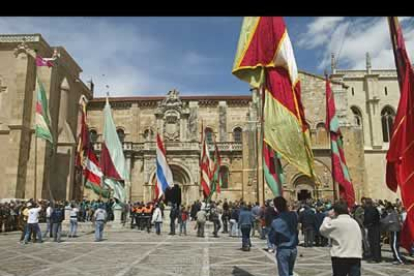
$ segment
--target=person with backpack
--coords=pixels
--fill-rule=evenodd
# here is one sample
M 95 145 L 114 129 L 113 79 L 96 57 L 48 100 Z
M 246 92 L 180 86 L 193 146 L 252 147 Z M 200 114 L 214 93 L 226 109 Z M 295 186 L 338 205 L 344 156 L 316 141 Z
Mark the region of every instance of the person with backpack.
M 52 229 L 54 242 L 56 242 L 60 243 L 61 241 L 62 221 L 64 220 L 64 216 L 65 210 L 64 212 L 64 207 L 61 203 L 57 203 L 55 207 L 52 211 L 51 215 Z

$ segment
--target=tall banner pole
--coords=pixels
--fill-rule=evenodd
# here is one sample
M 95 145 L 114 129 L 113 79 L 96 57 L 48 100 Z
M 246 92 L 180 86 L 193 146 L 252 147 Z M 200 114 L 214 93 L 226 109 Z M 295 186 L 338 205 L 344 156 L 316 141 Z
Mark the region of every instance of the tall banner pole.
M 34 188 L 33 199 L 36 200 L 37 198 L 37 136 L 35 132 L 35 139 L 34 144 L 35 142 L 34 148 L 35 152 L 34 154 L 35 158 L 34 169 Z

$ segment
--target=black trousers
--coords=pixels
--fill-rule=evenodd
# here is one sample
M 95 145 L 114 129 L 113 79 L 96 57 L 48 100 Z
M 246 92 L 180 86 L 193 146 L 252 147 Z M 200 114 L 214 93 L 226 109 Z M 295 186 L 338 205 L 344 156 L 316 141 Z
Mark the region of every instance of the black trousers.
M 360 276 L 361 274 L 361 259 L 357 258 L 342 258 L 332 257 L 331 260 L 332 260 L 333 276 Z
M 313 247 L 315 236 L 315 230 L 313 226 L 309 227 L 304 228 L 304 246 L 307 247 Z
M 381 255 L 380 236 L 381 235 L 379 226 L 371 226 L 367 228 L 368 230 L 368 240 L 370 245 L 370 249 L 371 257 L 375 262 L 380 262 L 382 259 Z

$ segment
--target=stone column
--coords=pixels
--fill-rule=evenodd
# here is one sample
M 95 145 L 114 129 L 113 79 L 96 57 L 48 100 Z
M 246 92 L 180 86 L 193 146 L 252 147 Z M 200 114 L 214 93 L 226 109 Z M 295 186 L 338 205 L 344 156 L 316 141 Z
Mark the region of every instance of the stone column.
M 128 173 L 129 176 L 127 180 L 125 180 L 125 188 L 124 186 L 126 193 L 126 202 L 130 201 L 131 199 L 131 193 L 130 195 L 131 189 L 131 160 L 132 156 L 129 154 L 127 155 L 126 156 L 126 166 Z
M 220 137 L 219 141 L 222 142 L 227 142 L 227 105 L 226 101 L 221 101 L 220 100 L 218 109 L 219 115 L 219 133 Z

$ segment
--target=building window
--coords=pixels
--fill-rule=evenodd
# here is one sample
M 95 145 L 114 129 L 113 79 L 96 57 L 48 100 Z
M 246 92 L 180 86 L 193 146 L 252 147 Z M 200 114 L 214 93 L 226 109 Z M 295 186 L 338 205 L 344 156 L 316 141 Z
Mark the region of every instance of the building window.
M 90 130 L 89 133 L 89 139 L 91 143 L 96 143 L 97 141 L 98 135 L 96 130 Z
M 117 131 L 118 137 L 121 143 L 123 143 L 125 138 L 125 134 L 123 129 L 117 129 Z
M 392 129 L 395 116 L 395 114 L 394 110 L 390 107 L 385 107 L 381 112 L 381 119 L 383 136 L 383 140 L 385 143 L 389 143 L 391 135 L 392 135 Z
M 319 145 L 323 146 L 328 145 L 328 139 L 326 127 L 324 123 L 318 123 L 316 127 L 316 141 L 317 145 Z
M 362 115 L 358 107 L 353 106 L 352 108 L 351 106 L 352 115 L 353 113 L 354 124 L 359 127 L 362 127 Z
M 354 96 L 354 88 L 352 86 L 352 96 Z
M 235 144 L 236 143 L 242 143 L 242 129 L 240 127 L 236 127 L 233 131 L 233 136 Z
M 207 128 L 206 127 L 205 132 L 207 143 L 211 145 L 212 143 L 213 145 L 213 136 L 214 134 L 212 129 L 211 128 Z
M 221 166 L 219 172 L 219 174 L 221 178 L 221 185 L 220 187 L 225 189 L 229 187 L 229 171 L 227 167 L 225 166 Z
M 147 141 L 153 141 L 154 139 L 154 134 L 152 130 L 150 129 L 146 129 L 144 132 L 144 140 Z
M 386 85 L 384 89 L 385 95 L 386 97 L 388 94 L 387 88 Z

